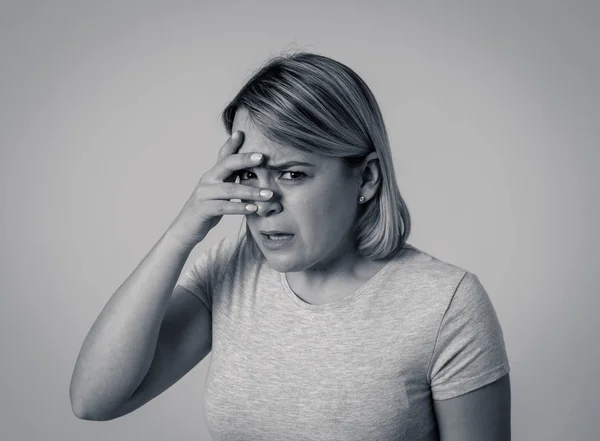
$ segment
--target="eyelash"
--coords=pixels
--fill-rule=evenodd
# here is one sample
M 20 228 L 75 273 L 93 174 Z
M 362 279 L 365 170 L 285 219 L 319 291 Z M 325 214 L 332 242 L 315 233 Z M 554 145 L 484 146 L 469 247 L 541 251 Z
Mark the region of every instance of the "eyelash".
M 301 175 L 301 176 L 297 178 L 287 179 L 281 179 L 285 181 L 296 182 L 298 182 L 304 180 L 307 176 L 303 172 L 297 171 L 282 171 L 281 173 L 283 174 L 288 173 Z M 243 170 L 238 173 L 238 177 L 242 180 L 248 180 L 242 178 L 243 174 L 245 173 L 254 174 L 245 170 Z

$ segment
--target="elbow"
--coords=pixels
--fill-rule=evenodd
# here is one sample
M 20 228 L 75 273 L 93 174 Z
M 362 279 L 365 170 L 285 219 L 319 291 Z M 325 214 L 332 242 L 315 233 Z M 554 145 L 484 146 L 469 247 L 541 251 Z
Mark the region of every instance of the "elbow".
M 94 420 L 89 410 L 85 404 L 85 400 L 82 399 L 81 394 L 77 392 L 75 385 L 75 376 L 73 376 L 70 383 L 69 392 L 69 396 L 71 407 L 72 412 L 78 419 L 85 420 Z
M 90 413 L 78 407 L 72 405 L 72 411 L 75 416 L 79 419 L 89 421 L 98 421 L 98 419 L 93 417 Z
M 106 415 L 103 415 L 97 412 L 94 412 L 82 405 L 75 404 L 72 400 L 71 405 L 73 414 L 79 419 L 89 421 L 98 421 L 96 422 L 104 421 L 108 421 L 114 419 L 114 417 Z
M 103 419 L 100 419 L 92 412 L 90 410 L 81 400 L 75 397 L 71 396 L 71 408 L 72 412 L 78 419 L 90 421 L 100 421 Z
M 94 410 L 94 406 L 91 406 L 90 403 L 83 399 L 81 395 L 75 392 L 72 386 L 69 391 L 70 397 L 71 408 L 73 415 L 79 419 L 89 421 L 107 421 L 115 418 L 110 416 L 96 410 Z
M 90 421 L 97 421 L 97 417 L 96 419 L 91 412 L 90 412 L 82 405 L 73 400 L 71 400 L 71 406 L 72 412 L 78 419 Z

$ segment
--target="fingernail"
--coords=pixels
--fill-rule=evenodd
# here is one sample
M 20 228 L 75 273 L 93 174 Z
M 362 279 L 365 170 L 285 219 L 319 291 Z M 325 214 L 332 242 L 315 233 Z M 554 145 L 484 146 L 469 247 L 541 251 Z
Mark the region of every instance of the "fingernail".
M 251 211 L 255 211 L 257 210 L 257 206 L 253 204 L 250 204 L 246 205 L 246 210 Z
M 237 140 L 237 139 L 239 136 L 239 131 L 235 131 L 232 135 L 232 137 L 231 135 L 232 139 Z
M 259 192 L 262 197 L 266 198 L 270 198 L 273 194 L 274 193 L 270 190 L 262 190 Z
M 254 162 L 257 162 L 261 160 L 262 158 L 262 154 L 258 153 L 257 153 L 250 155 L 250 159 Z

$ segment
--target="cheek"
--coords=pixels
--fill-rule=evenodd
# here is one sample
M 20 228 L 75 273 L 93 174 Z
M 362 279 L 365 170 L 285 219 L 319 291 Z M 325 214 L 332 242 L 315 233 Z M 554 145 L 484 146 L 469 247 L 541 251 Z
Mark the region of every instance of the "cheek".
M 336 236 L 344 232 L 353 215 L 349 202 L 342 194 L 323 194 L 319 197 L 311 200 L 306 200 L 299 204 L 294 205 L 295 217 L 297 219 L 298 227 L 304 237 L 319 240 L 325 239 Z

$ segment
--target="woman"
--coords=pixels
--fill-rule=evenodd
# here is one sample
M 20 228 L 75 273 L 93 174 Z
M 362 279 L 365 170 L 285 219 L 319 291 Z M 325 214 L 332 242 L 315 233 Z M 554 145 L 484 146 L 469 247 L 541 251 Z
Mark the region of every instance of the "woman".
M 510 370 L 501 328 L 489 297 L 476 275 L 407 244 L 411 220 L 396 183 L 387 134 L 377 102 L 367 85 L 349 67 L 321 55 L 299 53 L 273 59 L 252 77 L 223 112 L 223 123 L 231 136 L 220 150 L 217 164 L 203 175 L 188 201 L 158 243 L 111 298 L 87 336 L 75 367 L 70 391 L 74 414 L 83 419 L 108 420 L 127 414 L 154 398 L 180 379 L 212 350 L 205 392 L 206 420 L 214 440 L 510 440 Z M 207 250 L 185 273 L 179 274 L 190 252 L 226 214 L 245 214 L 246 232 L 240 239 L 226 238 Z

